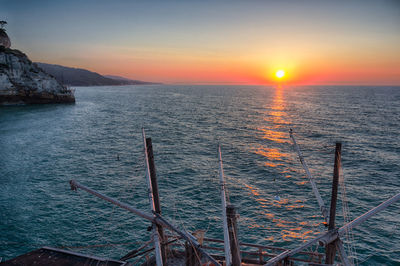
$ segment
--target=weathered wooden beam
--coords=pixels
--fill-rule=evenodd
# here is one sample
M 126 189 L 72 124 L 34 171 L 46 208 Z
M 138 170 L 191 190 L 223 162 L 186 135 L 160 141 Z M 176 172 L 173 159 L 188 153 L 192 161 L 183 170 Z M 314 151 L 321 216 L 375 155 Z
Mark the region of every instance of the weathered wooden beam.
M 156 211 L 155 202 L 151 178 L 150 170 L 148 153 L 146 141 L 146 137 L 144 128 L 142 128 L 142 132 L 144 149 L 145 157 L 146 177 L 146 181 L 148 189 L 148 195 L 151 212 L 152 211 L 155 215 Z M 152 236 L 154 241 L 155 252 L 156 256 L 156 262 L 157 266 L 162 266 L 164 265 L 163 261 L 164 261 L 161 250 L 161 248 L 160 237 L 156 226 L 153 222 Z
M 227 222 L 230 239 L 230 246 L 232 254 L 232 265 L 235 266 L 240 266 L 241 264 L 241 260 L 240 249 L 238 240 L 237 223 L 237 217 L 235 209 L 236 208 L 232 205 L 227 205 L 226 210 L 227 218 Z
M 185 265 L 188 266 L 199 266 L 200 264 L 198 257 L 196 256 L 196 252 L 194 248 L 190 243 L 186 242 L 185 243 Z
M 335 227 L 335 218 L 336 214 L 337 196 L 338 192 L 339 174 L 341 162 L 341 143 L 336 143 L 335 154 L 334 169 L 332 187 L 331 199 L 330 212 L 329 219 L 328 230 L 333 230 Z M 327 245 L 325 250 L 326 256 L 325 264 L 333 264 L 335 259 L 336 253 L 336 245 L 335 240 L 334 242 Z
M 226 208 L 227 206 L 227 197 L 225 189 L 226 184 L 224 175 L 222 159 L 221 150 L 221 148 L 219 144 L 218 149 L 219 166 L 220 182 L 220 187 L 221 199 L 222 211 L 223 225 L 224 239 L 225 257 L 225 261 L 227 266 L 231 266 L 232 262 L 231 242 L 229 235 L 227 220 Z
M 328 228 L 328 230 L 333 230 L 335 227 L 335 218 L 336 214 L 337 198 L 338 190 L 339 178 L 340 172 L 339 174 L 341 163 L 341 143 L 336 143 L 335 154 L 334 169 L 332 187 L 331 199 L 330 212 Z
M 154 157 L 153 151 L 152 142 L 151 138 L 146 138 L 146 142 L 148 161 L 149 163 L 150 177 L 152 188 L 154 202 L 155 212 L 156 213 L 161 215 L 161 206 L 159 194 L 157 177 L 156 172 Z M 167 255 L 167 246 L 164 244 L 167 242 L 164 235 L 164 229 L 161 225 L 156 225 L 159 236 L 161 243 L 161 252 L 164 265 L 165 263 L 166 265 Z

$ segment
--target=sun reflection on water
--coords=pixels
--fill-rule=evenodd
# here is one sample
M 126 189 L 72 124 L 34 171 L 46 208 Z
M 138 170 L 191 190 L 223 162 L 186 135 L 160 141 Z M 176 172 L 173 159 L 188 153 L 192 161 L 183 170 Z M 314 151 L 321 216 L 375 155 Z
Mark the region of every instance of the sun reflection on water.
M 267 112 L 265 113 L 264 122 L 266 122 L 257 129 L 262 133 L 262 138 L 275 142 L 280 143 L 288 143 L 287 132 L 287 128 L 290 123 L 285 110 L 285 105 L 286 105 L 283 94 L 282 88 L 278 87 L 275 90 L 275 95 L 271 107 L 267 106 L 266 107 Z
M 258 228 L 265 229 L 272 233 L 281 235 L 279 239 L 275 236 L 268 236 L 264 240 L 273 241 L 281 240 L 288 241 L 291 239 L 300 239 L 304 241 L 319 233 L 317 229 L 322 223 L 312 223 L 305 221 L 300 222 L 295 219 L 287 220 L 282 218 L 278 218 L 274 211 L 275 209 L 278 210 L 283 208 L 288 211 L 291 211 L 295 209 L 300 209 L 304 208 L 303 200 L 293 200 L 286 198 L 278 200 L 270 198 L 264 198 L 261 191 L 257 187 L 244 183 L 242 183 L 261 208 L 258 212 L 263 218 L 270 221 L 275 225 L 271 226 L 260 224 L 254 221 L 249 221 L 249 228 L 254 229 Z
M 305 207 L 304 202 L 295 198 L 291 199 L 287 198 L 279 197 L 274 198 L 273 195 L 267 195 L 255 185 L 251 185 L 243 183 L 244 187 L 248 190 L 250 195 L 260 206 L 258 213 L 261 219 L 268 219 L 273 225 L 260 224 L 254 221 L 250 223 L 249 228 L 260 228 L 268 230 L 269 234 L 273 234 L 273 236 L 267 235 L 264 240 L 273 241 L 290 241 L 294 239 L 298 239 L 305 241 L 319 233 L 319 227 L 321 223 L 304 222 L 305 217 L 301 217 L 294 215 L 283 215 L 286 217 L 292 217 L 287 219 L 282 219 L 282 209 L 286 212 L 297 212 Z M 268 168 L 274 168 L 278 175 L 285 178 L 292 178 L 292 174 L 296 171 L 287 165 L 290 160 L 291 155 L 284 151 L 285 146 L 290 145 L 290 141 L 288 135 L 288 129 L 291 122 L 286 110 L 286 105 L 283 88 L 277 86 L 272 103 L 266 106 L 263 121 L 265 122 L 257 128 L 260 133 L 260 138 L 265 141 L 261 144 L 251 149 L 252 152 L 261 156 L 264 160 L 263 165 Z M 293 184 L 303 186 L 307 184 L 307 179 L 300 181 L 294 181 Z M 276 182 L 274 177 L 273 182 Z M 320 217 L 314 219 L 316 220 L 320 218 Z

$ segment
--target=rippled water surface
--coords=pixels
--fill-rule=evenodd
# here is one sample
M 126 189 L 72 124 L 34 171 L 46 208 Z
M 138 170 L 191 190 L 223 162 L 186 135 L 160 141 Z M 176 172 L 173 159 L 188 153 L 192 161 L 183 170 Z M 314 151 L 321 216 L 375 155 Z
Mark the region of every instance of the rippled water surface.
M 240 214 L 239 226 L 240 240 L 246 242 L 287 247 L 292 248 L 326 230 L 318 206 L 289 137 L 288 130 L 292 128 L 326 204 L 329 206 L 335 141 L 343 142 L 342 166 L 350 216 L 354 218 L 400 191 L 400 87 L 307 87 L 285 88 L 238 86 L 128 86 L 123 87 L 81 87 L 76 89 L 76 104 L 8 107 L 0 107 L 0 214 L 0 256 L 4 260 L 43 246 L 66 247 L 80 247 L 74 250 L 86 253 L 119 258 L 149 239 L 148 222 L 81 191 L 71 192 L 68 182 L 71 178 L 146 211 L 149 207 L 146 192 L 141 130 L 143 125 L 153 142 L 163 213 L 181 227 L 190 230 L 205 229 L 206 236 L 223 239 L 220 211 L 217 146 L 221 144 L 225 171 L 230 198 Z M 397 203 L 354 230 L 354 245 L 359 263 L 364 265 L 385 264 L 399 265 L 400 261 L 400 203 Z M 343 225 L 342 205 L 343 193 L 339 193 L 337 225 Z M 109 247 L 102 244 L 120 244 Z

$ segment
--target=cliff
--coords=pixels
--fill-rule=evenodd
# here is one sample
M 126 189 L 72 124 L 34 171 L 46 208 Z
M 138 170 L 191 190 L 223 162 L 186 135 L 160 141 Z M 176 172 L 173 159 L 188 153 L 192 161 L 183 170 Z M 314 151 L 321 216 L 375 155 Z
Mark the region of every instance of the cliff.
M 74 103 L 75 99 L 73 91 L 62 85 L 53 77 L 45 72 L 35 64 L 31 62 L 27 56 L 18 50 L 15 50 L 0 46 L 0 105 L 15 104 L 26 104 L 49 103 Z
M 9 37 L 4 29 L 0 28 L 0 46 L 4 46 L 6 48 L 10 48 L 11 44 L 11 42 L 9 38 Z M 0 21 L 0 25 L 2 25 L 1 23 L 5 21 Z

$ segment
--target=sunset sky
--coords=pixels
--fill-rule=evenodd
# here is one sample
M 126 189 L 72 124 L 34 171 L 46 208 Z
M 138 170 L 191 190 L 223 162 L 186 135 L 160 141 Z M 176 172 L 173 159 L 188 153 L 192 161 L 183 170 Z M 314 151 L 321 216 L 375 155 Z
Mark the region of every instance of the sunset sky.
M 276 82 L 275 72 L 282 68 L 286 74 L 282 82 L 295 84 L 400 85 L 400 1 L 250 1 L 73 1 L 0 1 L 0 19 L 8 22 L 6 29 L 11 39 L 13 48 L 22 50 L 34 61 L 57 64 L 88 69 L 103 74 L 119 75 L 134 79 L 172 83 L 188 83 L 270 84 Z

